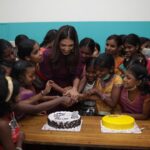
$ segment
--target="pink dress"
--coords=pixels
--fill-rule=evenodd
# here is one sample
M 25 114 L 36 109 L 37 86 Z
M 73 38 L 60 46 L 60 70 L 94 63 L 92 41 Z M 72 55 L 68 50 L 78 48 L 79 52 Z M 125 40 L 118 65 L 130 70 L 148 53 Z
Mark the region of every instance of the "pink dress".
M 136 95 L 138 96 L 134 99 L 136 100 L 131 101 L 128 97 L 128 89 L 127 91 L 124 87 L 121 92 L 120 103 L 121 109 L 122 107 L 122 112 L 125 113 L 130 113 L 139 114 L 143 112 L 143 104 L 146 96 L 144 95 Z

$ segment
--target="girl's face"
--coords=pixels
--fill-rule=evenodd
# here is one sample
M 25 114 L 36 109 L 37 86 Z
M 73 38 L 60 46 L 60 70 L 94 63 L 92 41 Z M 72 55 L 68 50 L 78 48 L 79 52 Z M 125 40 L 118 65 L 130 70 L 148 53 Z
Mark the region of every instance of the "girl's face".
M 125 76 L 123 80 L 124 84 L 124 87 L 127 89 L 131 89 L 135 87 L 139 84 L 139 81 L 133 76 L 132 72 L 127 70 L 125 74 Z
M 34 44 L 33 49 L 30 56 L 30 60 L 33 62 L 38 63 L 42 61 L 43 59 L 41 51 L 40 53 L 40 48 L 38 44 L 36 42 L 35 45 Z
M 25 85 L 32 85 L 32 84 L 35 79 L 35 67 L 28 67 L 26 70 L 24 77 L 24 80 L 23 78 Z
M 102 79 L 108 75 L 110 74 L 110 70 L 107 68 L 100 68 L 96 67 L 96 73 L 98 77 L 98 78 Z
M 117 42 L 113 39 L 109 39 L 111 40 L 107 40 L 106 43 L 105 49 L 106 53 L 111 54 L 112 54 L 112 55 L 117 53 L 118 47 Z
M 125 55 L 126 57 L 130 57 L 137 52 L 138 48 L 138 46 L 130 45 L 132 44 L 125 43 L 124 46 L 125 51 Z
M 82 61 L 85 63 L 88 59 L 92 57 L 92 55 L 91 51 L 88 47 L 84 47 L 84 46 L 80 48 L 81 58 L 82 56 Z
M 59 44 L 60 50 L 61 51 L 63 55 L 69 55 L 72 51 L 74 47 L 74 41 L 70 39 L 66 38 L 68 39 L 65 39 L 61 40 Z
M 86 76 L 88 83 L 93 83 L 96 79 L 96 72 L 94 68 L 95 67 L 88 67 L 86 70 Z
M 12 48 L 11 47 L 7 47 L 9 48 L 5 49 L 3 56 L 3 57 L 6 61 L 10 61 L 14 62 L 16 58 L 15 54 Z

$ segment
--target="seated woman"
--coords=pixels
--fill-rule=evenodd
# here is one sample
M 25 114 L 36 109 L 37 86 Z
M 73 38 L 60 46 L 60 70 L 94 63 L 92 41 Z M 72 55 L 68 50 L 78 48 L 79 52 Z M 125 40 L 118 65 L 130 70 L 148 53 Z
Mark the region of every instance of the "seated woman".
M 128 113 L 136 119 L 148 119 L 148 118 L 150 114 L 150 85 L 148 84 L 149 80 L 148 74 L 146 68 L 143 66 L 139 64 L 134 64 L 130 66 L 129 67 L 125 74 L 123 88 L 121 92 L 120 101 L 120 103 L 122 110 L 123 113 Z

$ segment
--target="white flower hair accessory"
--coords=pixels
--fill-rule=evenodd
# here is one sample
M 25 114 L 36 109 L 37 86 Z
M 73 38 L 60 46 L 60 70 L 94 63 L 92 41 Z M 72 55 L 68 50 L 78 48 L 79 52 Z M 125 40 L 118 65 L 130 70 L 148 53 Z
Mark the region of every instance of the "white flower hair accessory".
M 6 98 L 5 102 L 8 102 L 10 99 L 13 93 L 13 85 L 12 78 L 9 76 L 5 76 L 6 81 L 7 79 L 8 85 L 8 94 Z

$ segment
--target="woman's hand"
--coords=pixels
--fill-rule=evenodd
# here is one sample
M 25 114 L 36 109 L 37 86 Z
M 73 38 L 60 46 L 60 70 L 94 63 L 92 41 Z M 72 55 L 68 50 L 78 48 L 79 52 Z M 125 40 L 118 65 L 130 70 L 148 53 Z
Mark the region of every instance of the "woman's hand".
M 77 90 L 74 88 L 72 88 L 68 90 L 64 93 L 64 96 L 68 96 L 72 98 L 70 99 L 73 99 L 75 102 L 77 99 L 79 94 Z

